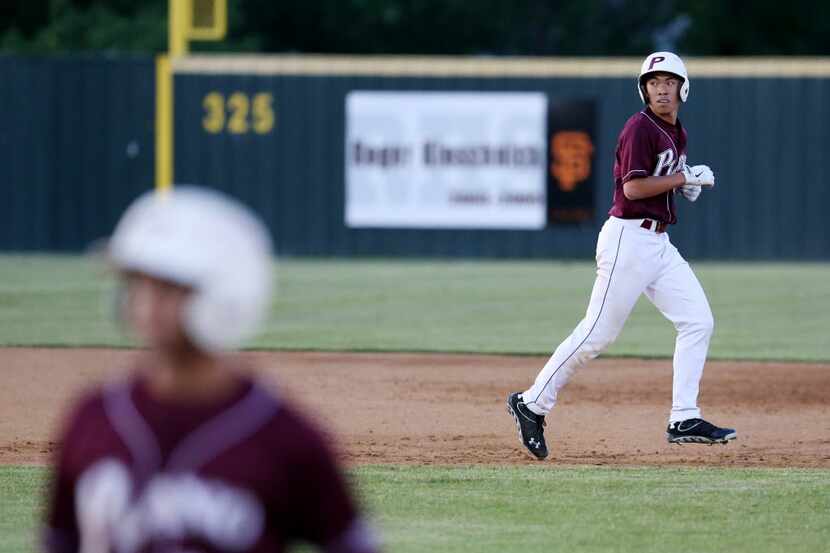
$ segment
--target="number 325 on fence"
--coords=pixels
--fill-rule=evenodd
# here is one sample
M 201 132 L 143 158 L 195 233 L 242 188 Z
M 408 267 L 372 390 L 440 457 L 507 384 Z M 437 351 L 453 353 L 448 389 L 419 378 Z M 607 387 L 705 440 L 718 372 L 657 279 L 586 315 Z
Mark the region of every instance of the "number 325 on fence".
M 269 93 L 262 92 L 251 95 L 239 91 L 231 93 L 227 98 L 221 92 L 211 91 L 204 96 L 202 103 L 205 112 L 202 121 L 202 126 L 205 131 L 212 134 L 218 134 L 224 131 L 234 134 L 245 134 L 251 132 L 258 134 L 266 134 L 272 131 L 275 123 L 275 114 L 273 104 L 273 96 Z

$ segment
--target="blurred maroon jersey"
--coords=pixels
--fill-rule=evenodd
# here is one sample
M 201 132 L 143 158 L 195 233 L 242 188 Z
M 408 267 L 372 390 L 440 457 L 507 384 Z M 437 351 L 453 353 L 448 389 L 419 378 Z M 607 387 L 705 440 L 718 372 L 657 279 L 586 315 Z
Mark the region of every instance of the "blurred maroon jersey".
M 615 187 L 612 207 L 608 215 L 625 219 L 648 218 L 671 224 L 677 223 L 673 190 L 652 197 L 636 200 L 630 200 L 625 197 L 623 190 L 624 183 L 634 179 L 655 176 L 669 175 L 681 171 L 686 160 L 687 135 L 678 118 L 676 125 L 672 125 L 661 119 L 647 107 L 640 112 L 629 118 L 619 135 L 615 158 L 614 173 Z
M 82 546 L 85 553 L 204 552 L 280 552 L 297 539 L 313 543 L 326 552 L 365 553 L 377 551 L 372 533 L 360 519 L 344 481 L 321 434 L 286 403 L 245 377 L 232 396 L 210 406 L 160 402 L 148 393 L 147 383 L 139 376 L 98 390 L 79 403 L 63 434 L 53 484 L 44 548 L 51 553 L 75 552 Z

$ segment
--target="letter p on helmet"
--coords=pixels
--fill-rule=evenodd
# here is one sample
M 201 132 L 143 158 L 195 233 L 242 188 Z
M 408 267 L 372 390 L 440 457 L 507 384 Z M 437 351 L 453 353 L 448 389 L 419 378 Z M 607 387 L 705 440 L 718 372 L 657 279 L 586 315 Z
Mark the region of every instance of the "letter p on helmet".
M 665 57 L 661 56 L 655 56 L 650 60 L 649 70 L 653 69 L 654 65 L 661 62 L 665 61 Z

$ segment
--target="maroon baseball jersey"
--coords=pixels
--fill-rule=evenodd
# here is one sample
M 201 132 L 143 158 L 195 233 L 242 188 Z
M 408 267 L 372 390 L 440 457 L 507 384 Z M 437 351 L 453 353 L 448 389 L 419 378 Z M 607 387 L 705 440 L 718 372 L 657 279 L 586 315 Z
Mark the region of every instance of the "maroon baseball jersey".
M 52 494 L 44 543 L 49 553 L 84 551 L 99 553 L 247 552 L 280 552 L 297 539 L 314 543 L 327 552 L 367 553 L 377 551 L 370 530 L 362 523 L 341 476 L 321 434 L 286 403 L 247 378 L 241 378 L 237 391 L 229 398 L 211 405 L 166 404 L 152 397 L 141 376 L 104 387 L 81 401 L 63 434 L 52 486 Z
M 669 175 L 682 170 L 686 160 L 686 149 L 687 139 L 686 132 L 678 119 L 676 125 L 672 125 L 661 119 L 647 108 L 629 118 L 619 135 L 615 158 L 614 170 L 615 187 L 612 207 L 608 215 L 625 219 L 648 218 L 671 224 L 677 223 L 673 190 L 644 199 L 630 200 L 625 197 L 623 190 L 624 183 L 633 179 L 651 176 Z

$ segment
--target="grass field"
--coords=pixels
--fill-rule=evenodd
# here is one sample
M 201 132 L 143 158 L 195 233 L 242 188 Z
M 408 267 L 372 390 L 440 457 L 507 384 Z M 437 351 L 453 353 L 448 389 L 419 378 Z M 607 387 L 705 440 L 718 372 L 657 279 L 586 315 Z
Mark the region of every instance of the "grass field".
M 486 552 L 521 551 L 638 552 L 809 552 L 826 550 L 830 537 L 830 470 L 561 467 L 551 463 L 521 467 L 420 467 L 366 466 L 353 470 L 354 482 L 392 552 Z M 594 274 L 593 263 L 530 262 L 312 261 L 286 260 L 279 264 L 279 295 L 265 333 L 251 346 L 259 348 L 346 350 L 396 350 L 549 353 L 583 315 Z M 830 324 L 830 264 L 728 264 L 702 263 L 694 265 L 715 311 L 716 329 L 710 356 L 729 359 L 830 361 L 830 345 L 825 337 Z M 75 256 L 0 256 L 0 345 L 72 346 L 87 345 L 124 346 L 130 343 L 112 325 L 112 304 L 104 298 L 115 286 L 102 268 Z M 44 470 L 37 467 L 0 467 L 0 553 L 31 553 L 42 496 Z M 607 355 L 671 356 L 674 329 L 643 299 L 620 338 Z
M 312 261 L 287 260 L 279 263 L 279 295 L 266 331 L 251 347 L 287 349 L 451 351 L 549 354 L 583 316 L 594 277 L 593 263 L 531 262 Z M 825 336 L 830 324 L 830 264 L 728 264 L 702 263 L 694 265 L 715 313 L 716 327 L 710 358 L 769 360 L 830 361 L 830 343 Z M 0 345 L 94 345 L 121 346 L 130 344 L 112 324 L 112 306 L 104 297 L 113 284 L 102 267 L 80 257 L 0 256 Z M 675 330 L 646 299 L 641 299 L 622 335 L 607 353 L 613 356 L 672 356 Z
M 667 551 L 755 553 L 823 551 L 830 536 L 830 475 L 827 471 L 777 470 L 567 468 L 558 470 L 540 467 L 481 468 L 401 467 L 362 467 L 353 472 L 354 482 L 377 527 L 381 529 L 388 550 L 398 553 L 444 552 L 449 553 L 494 553 L 514 550 L 518 543 L 525 551 L 573 551 L 588 552 L 627 551 L 663 553 Z M 2 552 L 7 553 L 29 553 L 33 547 L 37 525 L 35 514 L 43 491 L 44 469 L 31 467 L 0 467 Z

